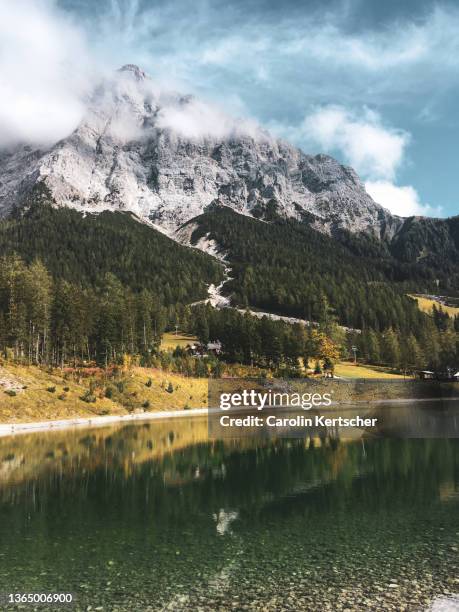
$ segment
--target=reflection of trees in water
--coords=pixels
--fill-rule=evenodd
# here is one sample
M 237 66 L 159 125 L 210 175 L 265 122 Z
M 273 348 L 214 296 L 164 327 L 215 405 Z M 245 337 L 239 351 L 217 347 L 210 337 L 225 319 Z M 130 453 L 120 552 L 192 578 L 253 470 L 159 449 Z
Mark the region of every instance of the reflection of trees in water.
M 163 422 L 135 424 L 85 430 L 68 430 L 16 436 L 0 439 L 0 491 L 6 485 L 18 484 L 33 480 L 46 480 L 53 476 L 70 478 L 77 477 L 83 471 L 90 473 L 99 468 L 120 472 L 127 478 L 143 463 L 160 459 L 166 483 L 170 485 L 178 485 L 198 477 L 202 478 L 210 470 L 215 476 L 221 468 L 217 463 L 221 455 L 234 448 L 241 449 L 270 444 L 256 439 L 250 440 L 227 441 L 223 448 L 219 442 L 208 443 L 208 428 L 206 419 L 191 419 L 184 421 Z M 315 442 L 321 444 L 325 442 L 324 438 Z
M 99 467 L 104 467 L 109 463 L 115 469 L 124 468 L 127 476 L 135 465 L 207 439 L 207 421 L 200 419 L 192 419 L 184 428 L 168 422 L 151 424 L 152 423 L 85 430 L 71 430 L 32 434 L 0 439 L 0 487 L 7 483 L 18 483 L 29 478 L 36 478 L 41 474 L 64 473 L 70 477 L 84 469 L 91 471 Z
M 38 492 L 42 503 L 53 496 L 92 497 L 109 511 L 113 504 L 122 510 L 134 500 L 139 508 L 154 508 L 155 513 L 177 516 L 196 513 L 201 508 L 245 508 L 253 514 L 275 510 L 279 505 L 293 507 L 306 501 L 325 510 L 355 494 L 366 502 L 384 506 L 386 499 L 409 496 L 420 499 L 426 494 L 437 496 L 447 487 L 450 499 L 457 489 L 459 445 L 455 440 L 382 440 L 341 443 L 337 439 L 247 440 L 207 442 L 207 421 L 194 419 L 184 423 L 151 423 L 113 428 L 22 436 L 2 440 L 0 444 L 0 499 L 5 503 L 36 502 Z
M 148 594 L 148 601 L 162 597 L 174 607 L 184 591 L 193 610 L 192 593 L 205 591 L 212 599 L 226 592 L 235 594 L 250 571 L 244 590 L 265 582 L 264 566 L 273 578 L 273 592 L 282 593 L 281 585 L 289 584 L 299 567 L 307 570 L 307 583 L 300 588 L 309 593 L 311 579 L 315 579 L 319 602 L 323 591 L 320 580 L 340 591 L 343 584 L 371 583 L 386 571 L 385 581 L 401 575 L 415 561 L 433 553 L 426 570 L 454 575 L 447 538 L 457 531 L 456 495 L 459 481 L 459 442 L 455 440 L 378 440 L 343 443 L 336 440 L 276 440 L 198 441 L 199 436 L 207 437 L 206 423 L 195 425 L 194 434 L 166 422 L 161 428 L 138 426 L 101 431 L 60 433 L 45 440 L 35 437 L 13 439 L 1 449 L 8 463 L 20 462 L 9 472 L 23 476 L 1 484 L 0 527 L 5 573 L 13 568 L 20 584 L 38 575 L 42 591 L 56 575 L 65 576 L 65 585 L 77 591 L 81 582 L 88 583 L 101 596 L 100 584 L 112 583 L 116 604 L 124 596 L 116 584 L 129 585 L 127 591 Z M 332 564 L 343 572 L 335 575 L 315 566 Z M 36 470 L 27 462 L 30 441 Z M 445 557 L 435 556 L 440 536 Z M 39 577 L 45 560 L 49 568 L 48 577 Z M 392 555 L 392 566 L 386 563 L 386 555 Z

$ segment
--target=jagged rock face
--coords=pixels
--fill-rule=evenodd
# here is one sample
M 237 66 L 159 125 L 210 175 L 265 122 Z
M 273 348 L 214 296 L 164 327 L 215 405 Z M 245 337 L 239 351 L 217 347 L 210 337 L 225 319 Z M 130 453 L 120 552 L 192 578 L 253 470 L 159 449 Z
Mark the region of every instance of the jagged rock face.
M 26 146 L 0 153 L 0 214 L 6 215 L 16 206 L 21 206 L 36 185 L 46 186 L 56 204 L 91 211 L 110 209 L 128 210 L 171 233 L 187 221 L 200 214 L 209 204 L 227 205 L 239 212 L 267 219 L 274 214 L 298 218 L 307 216 L 317 229 L 332 232 L 340 228 L 371 232 L 380 237 L 392 237 L 403 221 L 372 201 L 353 170 L 324 155 L 311 156 L 251 125 L 229 120 L 221 115 L 212 115 L 213 129 L 203 127 L 212 111 L 191 97 L 156 92 L 152 81 L 136 66 L 128 65 L 99 87 L 92 99 L 85 117 L 73 133 L 47 150 L 34 150 Z

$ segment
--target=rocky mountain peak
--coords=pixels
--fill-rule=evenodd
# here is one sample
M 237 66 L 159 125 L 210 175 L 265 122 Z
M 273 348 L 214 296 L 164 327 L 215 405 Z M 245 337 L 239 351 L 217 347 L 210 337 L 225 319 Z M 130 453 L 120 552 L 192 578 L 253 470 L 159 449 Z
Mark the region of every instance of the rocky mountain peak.
M 268 220 L 275 215 L 307 220 L 320 230 L 331 233 L 341 228 L 374 233 L 377 237 L 392 235 L 401 221 L 375 203 L 366 192 L 356 173 L 327 155 L 308 155 L 294 146 L 274 138 L 252 123 L 231 118 L 215 107 L 191 96 L 156 91 L 152 82 L 138 66 L 128 63 L 115 74 L 130 77 L 106 79 L 95 92 L 86 115 L 74 132 L 45 151 L 22 148 L 0 155 L 0 214 L 5 215 L 14 208 L 30 200 L 30 194 L 37 185 L 44 186 L 56 205 L 97 212 L 107 209 L 130 211 L 173 235 L 182 224 L 202 213 L 210 204 L 228 206 L 240 213 Z
M 146 73 L 137 66 L 138 65 L 132 64 L 127 64 L 118 69 L 118 72 L 122 73 L 126 73 L 132 75 L 137 81 L 141 81 L 148 77 L 147 76 Z

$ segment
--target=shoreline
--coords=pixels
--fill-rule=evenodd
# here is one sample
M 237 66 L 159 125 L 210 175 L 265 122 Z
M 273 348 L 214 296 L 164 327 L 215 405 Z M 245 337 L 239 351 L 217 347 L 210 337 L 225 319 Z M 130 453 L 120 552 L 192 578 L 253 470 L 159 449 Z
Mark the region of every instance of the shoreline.
M 13 423 L 9 424 L 0 424 L 0 438 L 23 433 L 32 433 L 42 431 L 50 431 L 74 428 L 97 427 L 125 422 L 127 423 L 145 420 L 156 420 L 185 417 L 188 416 L 207 416 L 210 411 L 206 408 L 199 408 L 197 409 L 168 411 L 148 412 L 124 415 L 113 415 L 89 417 L 80 417 L 56 420 L 37 421 Z
M 139 421 L 166 420 L 164 419 L 206 416 L 220 412 L 221 408 L 197 408 L 186 410 L 175 410 L 139 413 L 123 415 L 112 415 L 89 417 L 80 417 L 64 419 L 10 423 L 0 423 L 0 438 L 20 434 L 29 433 L 48 432 L 58 430 L 76 428 L 74 429 L 100 427 L 123 422 L 128 423 Z M 459 397 L 440 398 L 399 398 L 368 400 L 360 400 L 333 402 L 327 407 L 322 407 L 322 412 L 331 412 L 339 406 L 350 408 L 355 405 L 368 406 L 382 404 L 393 404 L 414 403 L 459 401 Z M 288 407 L 282 407 L 283 410 L 288 410 Z M 241 412 L 237 410 L 233 412 Z

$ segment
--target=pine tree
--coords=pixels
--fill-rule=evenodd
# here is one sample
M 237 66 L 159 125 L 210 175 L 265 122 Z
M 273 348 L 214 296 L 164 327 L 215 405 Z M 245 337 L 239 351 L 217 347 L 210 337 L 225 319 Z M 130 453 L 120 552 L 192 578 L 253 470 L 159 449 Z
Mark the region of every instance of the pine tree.
M 378 334 L 374 329 L 370 329 L 368 333 L 368 354 L 370 363 L 377 364 L 381 363 L 381 347 L 380 338 Z
M 399 341 L 397 333 L 390 327 L 383 335 L 383 345 L 382 352 L 385 363 L 395 368 L 399 367 L 401 359 L 401 353 Z

